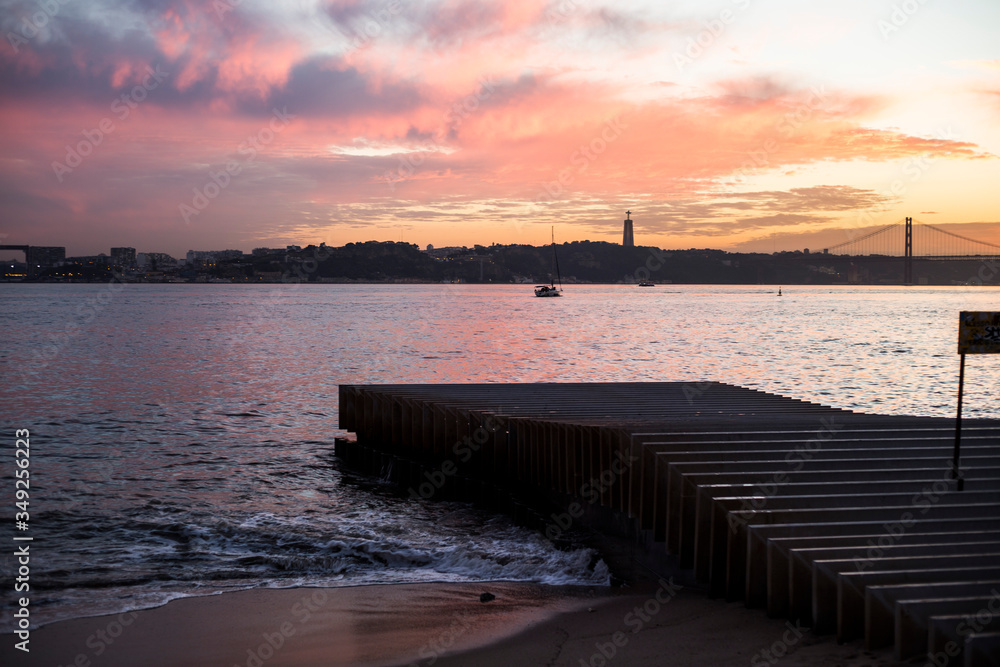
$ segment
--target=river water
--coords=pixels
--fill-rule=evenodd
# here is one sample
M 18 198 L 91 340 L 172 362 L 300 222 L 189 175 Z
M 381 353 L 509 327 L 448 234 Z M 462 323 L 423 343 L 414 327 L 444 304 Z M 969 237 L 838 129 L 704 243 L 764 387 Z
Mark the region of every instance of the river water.
M 567 286 L 561 299 L 534 299 L 531 286 L 404 285 L 74 285 L 2 284 L 0 288 L 0 355 L 5 523 L 14 521 L 15 429 L 30 430 L 30 519 L 21 536 L 30 536 L 33 623 L 153 606 L 175 597 L 251 587 L 503 579 L 554 583 L 607 584 L 609 573 L 598 555 L 583 547 L 558 550 L 541 536 L 461 503 L 407 500 L 380 483 L 343 470 L 330 452 L 337 434 L 337 387 L 343 383 L 416 382 L 722 381 L 855 410 L 896 414 L 953 416 L 958 375 L 957 324 L 960 310 L 1000 310 L 1000 288 L 795 287 L 735 286 Z M 1000 418 L 1000 357 L 968 357 L 964 415 Z M 13 549 L 2 550 L 4 581 L 16 576 Z M 2 630 L 11 630 L 11 616 L 4 612 Z

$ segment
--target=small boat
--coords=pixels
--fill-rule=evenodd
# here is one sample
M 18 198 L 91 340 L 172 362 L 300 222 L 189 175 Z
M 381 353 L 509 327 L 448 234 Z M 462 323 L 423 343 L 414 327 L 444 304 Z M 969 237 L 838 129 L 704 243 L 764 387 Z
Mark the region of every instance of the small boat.
M 558 259 L 554 239 L 554 226 L 552 229 L 552 244 L 555 270 L 561 287 L 556 288 L 553 280 L 550 285 L 544 285 L 536 286 L 534 291 L 535 297 L 557 297 L 561 296 L 562 287 L 561 282 L 561 276 L 559 273 Z
M 654 283 L 647 281 L 642 281 L 638 283 L 639 288 L 640 287 L 654 287 L 655 285 Z

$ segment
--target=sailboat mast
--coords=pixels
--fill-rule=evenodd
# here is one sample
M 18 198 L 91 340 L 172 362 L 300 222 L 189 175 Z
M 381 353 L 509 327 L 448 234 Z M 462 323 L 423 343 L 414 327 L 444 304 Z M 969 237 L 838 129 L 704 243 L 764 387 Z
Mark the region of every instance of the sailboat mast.
M 560 291 L 562 289 L 561 278 L 559 267 L 558 260 L 554 238 L 554 225 L 551 230 L 552 236 L 552 243 L 554 258 L 555 266 L 560 287 Z

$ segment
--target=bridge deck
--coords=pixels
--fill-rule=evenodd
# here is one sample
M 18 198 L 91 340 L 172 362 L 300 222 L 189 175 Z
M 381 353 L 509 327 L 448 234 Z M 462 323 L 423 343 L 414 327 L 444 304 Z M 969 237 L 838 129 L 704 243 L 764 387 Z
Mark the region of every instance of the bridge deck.
M 965 491 L 958 492 L 949 473 L 954 424 L 950 419 L 862 414 L 721 383 L 583 383 L 573 384 L 350 385 L 340 387 L 340 426 L 357 434 L 357 441 L 338 440 L 338 455 L 375 470 L 392 460 L 395 475 L 426 497 L 471 483 L 556 494 L 627 517 L 650 544 L 706 584 L 711 593 L 797 619 L 820 633 L 837 633 L 843 641 L 863 636 L 868 647 L 894 646 L 897 659 L 908 659 L 929 642 L 963 653 L 968 626 L 938 621 L 939 614 L 975 616 L 990 600 L 1000 610 L 1000 421 L 969 420 L 963 430 Z M 983 640 L 974 655 L 990 655 Z

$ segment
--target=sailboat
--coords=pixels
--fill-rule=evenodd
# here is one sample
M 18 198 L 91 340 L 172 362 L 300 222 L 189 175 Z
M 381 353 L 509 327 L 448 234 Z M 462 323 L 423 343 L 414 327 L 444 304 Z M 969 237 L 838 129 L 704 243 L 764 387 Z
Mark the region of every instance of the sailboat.
M 556 297 L 561 296 L 562 287 L 561 282 L 561 277 L 559 273 L 558 259 L 554 239 L 554 226 L 552 229 L 552 243 L 555 271 L 560 284 L 558 290 L 555 286 L 555 281 L 548 285 L 544 285 L 536 286 L 534 292 L 536 297 Z

